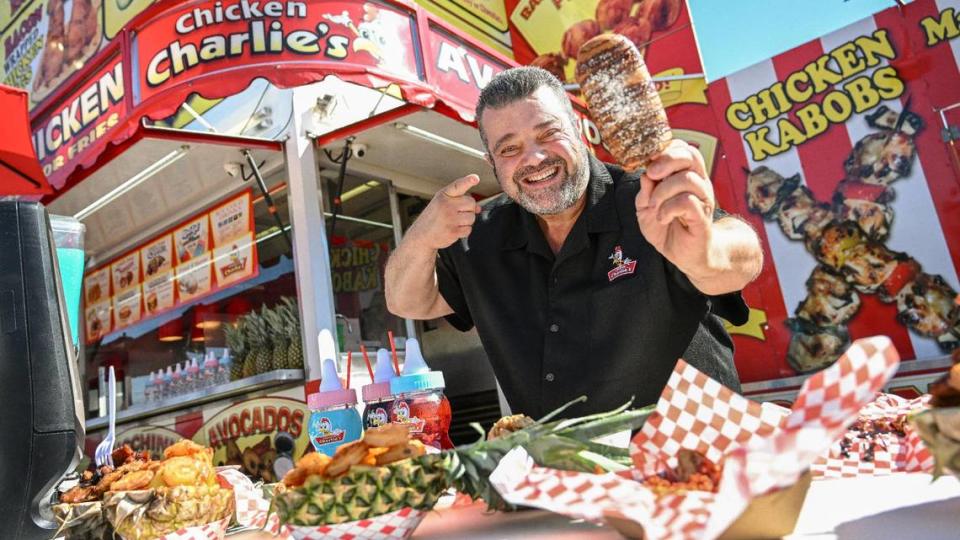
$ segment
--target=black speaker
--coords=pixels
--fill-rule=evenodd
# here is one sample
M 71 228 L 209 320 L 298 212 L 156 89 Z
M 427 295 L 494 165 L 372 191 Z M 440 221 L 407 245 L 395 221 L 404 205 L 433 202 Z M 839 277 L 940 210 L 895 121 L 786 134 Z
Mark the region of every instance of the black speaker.
M 70 335 L 56 255 L 56 249 L 47 213 L 40 203 L 0 200 L 0 517 L 0 539 L 49 539 L 56 528 L 50 508 L 58 483 L 79 464 L 84 433 L 84 415 L 74 349 Z

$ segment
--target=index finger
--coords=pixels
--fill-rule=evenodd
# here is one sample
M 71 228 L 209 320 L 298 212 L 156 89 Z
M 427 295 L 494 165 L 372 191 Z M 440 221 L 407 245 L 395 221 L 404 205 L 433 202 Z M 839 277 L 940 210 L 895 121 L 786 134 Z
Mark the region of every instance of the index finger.
M 649 178 L 645 171 L 640 177 L 640 189 L 635 204 L 638 210 L 649 207 L 652 194 L 655 187 L 655 182 Z
M 447 196 L 453 198 L 462 196 L 467 194 L 469 190 L 479 183 L 479 177 L 475 174 L 470 174 L 456 180 L 443 189 L 442 193 Z
M 681 170 L 691 169 L 703 177 L 707 176 L 703 159 L 699 151 L 690 145 L 680 140 L 674 139 L 667 148 L 653 159 L 646 168 L 646 173 L 653 180 L 661 180 Z

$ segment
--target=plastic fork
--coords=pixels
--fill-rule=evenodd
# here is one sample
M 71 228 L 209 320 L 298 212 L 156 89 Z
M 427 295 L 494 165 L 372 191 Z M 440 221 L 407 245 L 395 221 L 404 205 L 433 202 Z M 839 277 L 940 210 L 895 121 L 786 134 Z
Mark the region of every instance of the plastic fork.
M 108 392 L 108 408 L 109 426 L 107 435 L 96 448 L 95 455 L 95 462 L 98 468 L 107 465 L 114 467 L 112 453 L 115 441 L 116 401 L 116 385 L 114 369 L 111 365 L 109 369 Z

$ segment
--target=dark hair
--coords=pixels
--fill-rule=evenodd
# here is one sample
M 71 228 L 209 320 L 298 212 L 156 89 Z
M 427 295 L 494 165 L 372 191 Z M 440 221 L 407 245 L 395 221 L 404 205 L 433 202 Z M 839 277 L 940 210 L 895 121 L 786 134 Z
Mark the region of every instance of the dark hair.
M 496 75 L 481 91 L 475 111 L 475 116 L 484 148 L 488 150 L 488 143 L 481 120 L 483 112 L 488 108 L 497 109 L 530 96 L 539 89 L 545 87 L 551 90 L 565 107 L 573 125 L 577 123 L 569 98 L 560 81 L 549 72 L 541 68 L 529 66 L 508 69 Z

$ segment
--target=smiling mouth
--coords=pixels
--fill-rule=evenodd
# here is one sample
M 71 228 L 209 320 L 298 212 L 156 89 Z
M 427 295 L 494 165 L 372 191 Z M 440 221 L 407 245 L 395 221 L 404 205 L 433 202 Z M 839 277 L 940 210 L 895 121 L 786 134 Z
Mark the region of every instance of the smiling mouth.
M 561 170 L 561 166 L 551 166 L 553 167 L 548 167 L 536 173 L 526 176 L 523 180 L 525 184 L 535 185 L 551 181 L 558 176 Z

